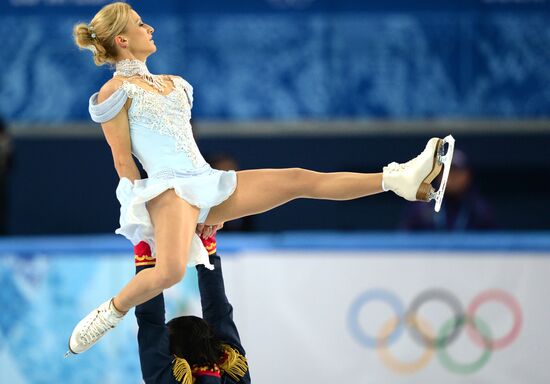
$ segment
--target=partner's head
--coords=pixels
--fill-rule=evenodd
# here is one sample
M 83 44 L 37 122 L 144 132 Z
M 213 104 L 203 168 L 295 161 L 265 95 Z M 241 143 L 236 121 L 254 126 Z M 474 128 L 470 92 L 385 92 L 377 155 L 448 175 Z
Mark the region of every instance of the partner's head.
M 167 323 L 169 331 L 170 346 L 170 350 L 172 354 L 184 359 L 191 365 L 210 365 L 214 363 L 218 363 L 223 354 L 223 349 L 221 341 L 215 336 L 211 328 L 203 319 L 193 316 L 183 316 L 172 319 Z
M 120 2 L 115 2 L 104 7 L 96 14 L 89 24 L 80 23 L 74 26 L 73 33 L 76 44 L 83 49 L 91 49 L 94 53 L 94 61 L 96 65 L 111 64 L 123 59 L 137 59 L 143 61 L 150 55 L 156 51 L 156 47 L 152 38 L 154 28 L 144 23 L 138 13 L 126 3 Z

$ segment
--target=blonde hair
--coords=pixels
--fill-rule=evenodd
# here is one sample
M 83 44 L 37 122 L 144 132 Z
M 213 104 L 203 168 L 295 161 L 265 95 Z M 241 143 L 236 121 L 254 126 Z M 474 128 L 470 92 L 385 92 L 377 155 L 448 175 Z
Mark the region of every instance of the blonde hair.
M 76 45 L 81 49 L 87 49 L 92 51 L 94 55 L 93 58 L 96 65 L 100 66 L 106 63 L 114 63 L 117 53 L 114 38 L 124 31 L 129 20 L 132 8 L 129 4 L 122 2 L 116 2 L 105 6 L 96 14 L 89 24 L 81 23 L 75 25 L 73 29 L 73 34 Z

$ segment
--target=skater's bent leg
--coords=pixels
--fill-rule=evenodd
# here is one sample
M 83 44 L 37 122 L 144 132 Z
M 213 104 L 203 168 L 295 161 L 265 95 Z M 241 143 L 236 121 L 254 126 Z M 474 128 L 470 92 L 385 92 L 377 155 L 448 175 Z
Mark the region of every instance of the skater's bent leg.
M 173 190 L 168 190 L 147 204 L 148 209 L 155 231 L 155 238 L 157 263 L 155 268 L 146 269 L 135 276 L 120 292 L 114 299 L 113 303 L 118 310 L 123 312 L 152 298 L 183 279 L 187 264 L 192 237 L 195 231 L 199 211 L 197 207 L 192 206 L 177 196 Z
M 241 171 L 237 173 L 237 188 L 231 197 L 221 204 L 212 208 L 205 223 L 211 225 L 267 211 L 297 198 L 304 198 L 334 200 L 349 200 L 382 192 L 382 173 L 371 174 L 353 173 L 347 172 L 323 173 L 297 168 L 287 169 L 265 169 Z

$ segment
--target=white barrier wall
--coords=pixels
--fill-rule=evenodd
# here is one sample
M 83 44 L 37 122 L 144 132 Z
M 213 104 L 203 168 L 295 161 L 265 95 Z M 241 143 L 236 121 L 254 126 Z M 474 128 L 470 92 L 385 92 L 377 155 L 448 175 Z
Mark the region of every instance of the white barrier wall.
M 226 277 L 237 319 L 250 360 L 254 381 L 262 384 L 293 383 L 403 383 L 412 384 L 447 383 L 550 383 L 548 359 L 550 308 L 546 303 L 550 272 L 550 254 L 529 253 L 445 252 L 338 252 L 334 251 L 308 252 L 277 252 L 245 253 L 226 261 Z
M 546 298 L 550 285 L 550 239 L 549 235 L 461 236 L 337 235 L 323 235 L 299 235 L 299 241 L 278 235 L 268 236 L 220 237 L 219 241 L 229 297 L 235 308 L 235 318 L 247 351 L 254 384 L 334 384 L 453 383 L 545 384 L 550 382 L 548 358 L 550 311 Z M 63 356 L 72 327 L 91 309 L 114 294 L 134 273 L 132 253 L 126 242 L 107 236 L 81 239 L 34 239 L 0 240 L 0 383 L 18 384 L 45 383 L 82 384 L 141 383 L 136 338 L 137 328 L 133 314 L 101 342 L 85 354 L 65 360 Z M 184 314 L 200 314 L 196 274 L 189 270 L 183 283 L 166 292 L 168 318 Z

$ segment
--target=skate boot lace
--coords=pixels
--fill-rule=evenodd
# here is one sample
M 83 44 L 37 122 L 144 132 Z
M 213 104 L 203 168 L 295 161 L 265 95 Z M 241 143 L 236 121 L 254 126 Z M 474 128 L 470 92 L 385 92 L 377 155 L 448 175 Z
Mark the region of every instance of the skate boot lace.
M 95 317 L 90 320 L 86 325 L 85 329 L 80 335 L 80 340 L 82 344 L 87 345 L 95 341 L 109 330 L 114 328 L 114 324 L 102 315 L 101 311 L 98 311 Z
M 405 170 L 415 163 L 417 159 L 418 159 L 424 154 L 425 150 L 418 155 L 414 158 L 405 163 L 401 163 L 393 162 L 389 164 L 388 163 L 387 169 L 389 173 L 394 173 L 399 172 Z

